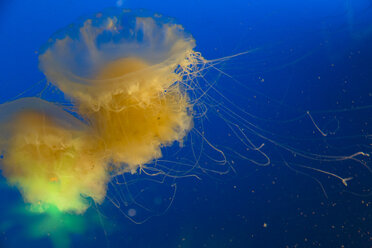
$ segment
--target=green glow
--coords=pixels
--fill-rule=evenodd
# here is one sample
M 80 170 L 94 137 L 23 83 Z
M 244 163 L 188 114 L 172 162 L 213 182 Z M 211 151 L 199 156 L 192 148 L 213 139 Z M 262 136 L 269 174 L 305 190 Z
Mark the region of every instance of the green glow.
M 4 214 L 0 223 L 0 231 L 6 236 L 8 232 L 11 233 L 16 229 L 20 239 L 25 241 L 30 240 L 32 243 L 32 240 L 50 240 L 52 243 L 51 247 L 58 248 L 68 248 L 71 244 L 71 237 L 75 235 L 89 235 L 89 233 L 97 228 L 101 229 L 101 223 L 95 210 L 93 209 L 89 210 L 83 214 L 69 213 L 61 211 L 55 206 L 49 204 L 32 205 L 28 203 L 26 208 L 23 202 L 17 200 L 17 203 L 8 209 Z
M 69 236 L 71 233 L 78 234 L 82 234 L 86 229 L 86 225 L 84 220 L 84 216 L 80 215 L 65 213 L 60 211 L 57 207 L 52 205 L 40 204 L 41 205 L 36 207 L 33 204 L 29 209 L 29 214 L 36 214 L 37 220 L 33 223 L 32 228 L 29 228 L 29 234 L 32 238 L 36 238 L 49 237 L 52 241 L 55 248 L 64 248 L 70 246 L 70 241 Z

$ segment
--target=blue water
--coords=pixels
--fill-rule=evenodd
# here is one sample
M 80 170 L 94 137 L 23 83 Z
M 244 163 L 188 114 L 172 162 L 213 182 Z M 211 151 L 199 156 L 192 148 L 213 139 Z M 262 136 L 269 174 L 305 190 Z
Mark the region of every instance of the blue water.
M 262 157 L 246 152 L 238 137 L 233 137 L 221 118 L 217 118 L 211 105 L 204 129 L 209 140 L 225 151 L 234 170 L 225 175 L 198 174 L 201 180 L 192 177 L 167 180 L 164 184 L 148 184 L 139 176 L 128 194 L 151 188 L 138 198 L 155 211 L 141 211 L 132 205 L 120 209 L 126 214 L 136 209 L 136 221 L 153 216 L 142 224 L 135 224 L 107 201 L 102 207 L 93 205 L 85 216 L 73 216 L 73 223 L 87 221 L 86 228 L 82 231 L 65 228 L 62 220 L 48 225 L 37 216 L 24 214 L 21 196 L 16 189 L 10 189 L 3 180 L 0 189 L 0 247 L 195 247 L 255 247 L 372 247 L 372 218 L 371 173 L 365 168 L 372 165 L 369 157 L 359 157 L 365 164 L 350 160 L 336 162 L 320 161 L 295 157 L 292 151 L 304 151 L 314 154 L 348 156 L 357 152 L 369 153 L 371 149 L 372 119 L 372 6 L 371 0 L 313 1 L 245 1 L 241 0 L 221 1 L 173 1 L 127 0 L 35 1 L 25 0 L 19 1 L 1 0 L 0 5 L 0 101 L 5 102 L 13 99 L 26 90 L 25 95 L 35 94 L 36 89 L 27 90 L 44 77 L 38 68 L 38 50 L 54 32 L 74 22 L 79 18 L 115 6 L 133 9 L 143 8 L 175 18 L 197 41 L 196 51 L 200 51 L 206 59 L 215 59 L 247 51 L 251 52 L 226 61 L 218 68 L 230 76 L 221 75 L 214 69 L 207 75 L 208 79 L 217 81 L 216 86 L 232 103 L 210 93 L 221 104 L 236 112 L 245 111 L 244 118 L 258 127 L 257 133 L 246 132 L 250 140 L 259 146 L 265 142 L 264 151 L 271 159 L 271 165 L 260 166 L 238 156 L 237 152 L 262 163 Z M 344 178 L 353 177 L 346 188 L 336 177 L 308 168 L 315 168 L 340 175 Z M 42 236 L 34 237 L 29 234 L 36 228 L 45 229 Z M 70 241 L 64 243 L 53 243 L 53 236 L 64 237 Z M 169 198 L 173 200 L 169 209 L 163 199 Z M 273 142 L 260 138 L 260 133 L 270 138 Z M 284 149 L 283 145 L 291 147 L 291 151 Z M 235 121 L 238 126 L 244 121 Z

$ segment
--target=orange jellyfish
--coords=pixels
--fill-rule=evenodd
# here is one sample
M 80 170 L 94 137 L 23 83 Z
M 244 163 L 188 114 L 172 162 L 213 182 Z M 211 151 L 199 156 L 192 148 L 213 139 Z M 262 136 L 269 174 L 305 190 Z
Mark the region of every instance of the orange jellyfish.
M 196 42 L 181 26 L 174 23 L 171 19 L 156 15 L 149 15 L 142 11 L 112 10 L 97 15 L 92 19 L 85 20 L 81 25 L 73 26 L 66 32 L 56 35 L 49 42 L 44 51 L 39 57 L 41 70 L 45 73 L 47 79 L 63 91 L 74 103 L 77 111 L 84 119 L 88 120 L 92 128 L 92 132 L 100 138 L 105 149 L 105 155 L 110 157 L 110 162 L 119 172 L 126 171 L 135 171 L 140 165 L 150 162 L 154 159 L 161 157 L 161 147 L 169 145 L 176 141 L 181 142 L 192 126 L 192 107 L 189 103 L 189 98 L 181 83 L 186 70 L 192 67 L 195 62 L 193 48 Z

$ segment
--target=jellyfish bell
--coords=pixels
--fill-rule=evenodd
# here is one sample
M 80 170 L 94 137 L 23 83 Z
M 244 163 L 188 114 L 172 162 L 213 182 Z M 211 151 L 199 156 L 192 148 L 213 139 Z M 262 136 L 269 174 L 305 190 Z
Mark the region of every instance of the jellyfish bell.
M 167 88 L 179 79 L 179 75 L 173 73 L 176 67 L 184 63 L 195 45 L 195 41 L 180 25 L 174 24 L 173 20 L 159 15 L 150 15 L 146 12 L 115 9 L 96 15 L 92 19 L 88 19 L 79 24 L 73 25 L 54 35 L 43 48 L 39 57 L 39 66 L 46 76 L 48 80 L 56 85 L 66 94 L 76 100 L 88 102 L 93 101 L 97 107 L 106 104 L 105 97 L 113 91 L 129 91 L 139 85 L 156 85 L 161 89 Z
M 195 42 L 191 35 L 184 31 L 183 27 L 177 24 L 171 19 L 155 14 L 149 14 L 144 11 L 135 11 L 116 9 L 106 11 L 75 25 L 71 26 L 61 33 L 56 34 L 43 49 L 39 58 L 40 68 L 49 80 L 64 92 L 73 102 L 76 106 L 77 112 L 90 123 L 95 133 L 102 139 L 102 144 L 111 158 L 111 163 L 121 170 L 134 172 L 139 166 L 152 161 L 162 156 L 161 148 L 182 141 L 193 125 L 192 116 L 192 106 L 188 95 L 183 87 L 182 82 L 185 70 L 193 65 L 193 59 Z M 180 70 L 176 68 L 185 68 Z

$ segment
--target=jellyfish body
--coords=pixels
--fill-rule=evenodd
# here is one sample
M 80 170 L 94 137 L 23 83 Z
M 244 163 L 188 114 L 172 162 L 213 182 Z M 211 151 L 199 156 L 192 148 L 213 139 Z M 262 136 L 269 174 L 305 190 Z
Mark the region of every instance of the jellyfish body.
M 26 202 L 36 205 L 45 203 L 54 205 L 62 211 L 82 213 L 89 207 L 86 197 L 92 198 L 96 202 L 101 203 L 106 196 L 106 186 L 111 176 L 127 172 L 135 173 L 139 166 L 149 163 L 162 156 L 161 148 L 183 140 L 192 127 L 192 107 L 188 96 L 182 85 L 182 70 L 177 69 L 191 66 L 190 55 L 195 44 L 194 39 L 172 20 L 155 14 L 149 15 L 141 11 L 133 11 L 119 9 L 97 14 L 93 17 L 71 26 L 53 36 L 44 47 L 39 57 L 40 67 L 49 81 L 63 91 L 74 105 L 73 111 L 84 121 L 81 121 L 55 105 L 36 98 L 22 99 L 2 105 L 0 109 L 1 123 L 5 128 L 1 133 L 1 143 L 4 157 L 1 166 L 4 175 L 12 185 L 16 185 L 20 190 Z
M 91 123 L 95 134 L 100 137 L 112 161 L 117 167 L 127 170 L 135 171 L 139 165 L 147 163 L 161 156 L 161 147 L 183 139 L 192 126 L 191 106 L 188 101 L 188 97 L 179 83 L 183 79 L 175 71 L 178 66 L 183 63 L 196 44 L 191 36 L 186 33 L 180 25 L 174 24 L 173 20 L 156 15 L 148 15 L 141 11 L 113 10 L 106 13 L 99 13 L 92 19 L 85 20 L 81 25 L 71 27 L 68 33 L 61 37 L 57 34 L 46 47 L 45 51 L 40 56 L 40 67 L 50 81 L 56 85 L 71 98 L 75 104 L 80 115 Z

